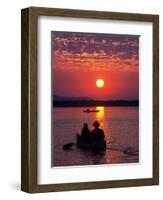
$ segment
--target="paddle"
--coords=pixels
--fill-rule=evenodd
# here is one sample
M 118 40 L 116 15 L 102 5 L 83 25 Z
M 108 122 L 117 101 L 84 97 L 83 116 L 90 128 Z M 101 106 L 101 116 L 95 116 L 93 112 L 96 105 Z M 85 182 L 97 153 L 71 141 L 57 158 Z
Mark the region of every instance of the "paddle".
M 63 150 L 70 150 L 74 144 L 75 143 L 68 143 L 64 145 L 63 146 Z

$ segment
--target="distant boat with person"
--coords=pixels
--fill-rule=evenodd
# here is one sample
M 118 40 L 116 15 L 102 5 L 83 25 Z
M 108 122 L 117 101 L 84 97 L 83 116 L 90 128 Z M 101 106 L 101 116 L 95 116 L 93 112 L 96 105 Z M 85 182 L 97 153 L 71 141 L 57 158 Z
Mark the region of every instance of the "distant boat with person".
M 82 111 L 88 113 L 93 112 L 99 112 L 101 110 L 93 110 L 85 109 L 87 110 L 84 110 Z

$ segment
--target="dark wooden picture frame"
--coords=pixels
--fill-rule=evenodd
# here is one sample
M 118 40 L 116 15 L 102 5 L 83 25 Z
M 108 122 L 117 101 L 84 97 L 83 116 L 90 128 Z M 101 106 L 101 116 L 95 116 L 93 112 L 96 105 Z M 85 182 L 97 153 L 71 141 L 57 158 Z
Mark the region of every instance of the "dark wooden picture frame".
M 123 13 L 109 12 L 90 11 L 61 9 L 49 8 L 29 7 L 31 8 L 22 9 L 21 14 L 21 89 L 21 158 L 21 190 L 30 193 L 42 192 L 65 191 L 71 190 L 94 189 L 135 186 L 159 185 L 159 15 Z M 94 19 L 103 19 L 132 21 L 145 22 L 152 22 L 153 26 L 153 178 L 148 178 L 138 179 L 105 181 L 77 183 L 52 184 L 40 185 L 37 182 L 38 173 L 37 168 L 38 167 L 37 160 L 37 85 L 37 20 L 39 16 L 57 16 Z

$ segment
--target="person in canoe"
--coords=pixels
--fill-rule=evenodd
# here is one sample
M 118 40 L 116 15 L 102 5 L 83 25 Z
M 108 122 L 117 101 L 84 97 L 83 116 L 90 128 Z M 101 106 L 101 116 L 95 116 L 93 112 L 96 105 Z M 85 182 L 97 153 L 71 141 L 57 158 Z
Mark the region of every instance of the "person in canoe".
M 96 121 L 92 124 L 94 127 L 94 128 L 91 133 L 92 140 L 96 142 L 104 140 L 105 136 L 103 129 L 101 129 L 99 128 L 100 124 L 98 121 Z
M 81 133 L 81 138 L 86 141 L 90 141 L 91 137 L 91 132 L 88 127 L 88 124 L 86 123 L 84 123 Z

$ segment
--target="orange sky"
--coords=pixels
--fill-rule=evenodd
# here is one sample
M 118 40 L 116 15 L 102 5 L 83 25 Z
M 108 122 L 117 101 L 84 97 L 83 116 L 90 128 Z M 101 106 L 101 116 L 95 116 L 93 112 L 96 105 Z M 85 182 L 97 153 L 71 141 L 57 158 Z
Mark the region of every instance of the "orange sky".
M 139 78 L 139 36 L 133 35 L 98 34 L 90 33 L 82 33 L 60 32 L 52 32 L 52 58 L 53 80 L 53 94 L 61 96 L 72 96 L 70 97 L 86 96 L 95 99 L 139 99 L 139 84 L 138 86 Z M 96 81 L 99 78 L 104 80 L 105 84 L 103 88 L 97 88 Z

